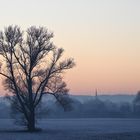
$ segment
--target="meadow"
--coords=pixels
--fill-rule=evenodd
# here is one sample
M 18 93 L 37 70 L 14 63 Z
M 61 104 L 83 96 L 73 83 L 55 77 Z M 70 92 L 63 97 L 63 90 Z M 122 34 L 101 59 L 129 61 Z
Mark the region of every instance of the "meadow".
M 42 119 L 38 121 L 38 128 L 42 128 L 42 130 L 37 132 L 30 133 L 25 131 L 27 130 L 23 128 L 23 127 L 15 125 L 12 119 L 0 119 L 0 139 L 3 140 L 139 140 L 140 138 L 140 119 L 126 119 L 118 118 L 114 119 L 110 118 L 94 118 L 88 119 L 83 118 L 85 119 Z

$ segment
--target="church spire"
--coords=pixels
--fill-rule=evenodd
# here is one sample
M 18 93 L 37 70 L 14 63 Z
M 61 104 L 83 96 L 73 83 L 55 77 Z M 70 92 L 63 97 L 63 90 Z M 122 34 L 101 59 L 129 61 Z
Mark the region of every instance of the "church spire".
M 98 94 L 97 89 L 95 91 L 95 96 L 97 99 Z

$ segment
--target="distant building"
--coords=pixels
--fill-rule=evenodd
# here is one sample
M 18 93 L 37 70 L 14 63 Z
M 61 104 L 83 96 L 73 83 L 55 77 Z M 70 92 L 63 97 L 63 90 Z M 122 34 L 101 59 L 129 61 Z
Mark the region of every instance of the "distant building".
M 99 98 L 98 97 L 98 93 L 96 88 L 95 93 L 95 99 Z

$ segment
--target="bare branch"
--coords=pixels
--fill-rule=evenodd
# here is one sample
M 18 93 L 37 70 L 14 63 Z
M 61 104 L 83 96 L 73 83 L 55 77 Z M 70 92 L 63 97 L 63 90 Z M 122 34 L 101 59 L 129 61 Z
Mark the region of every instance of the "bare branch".
M 66 83 L 62 79 L 62 73 L 66 70 L 70 69 L 75 65 L 74 60 L 70 58 L 63 61 L 61 61 L 63 54 L 64 50 L 62 48 L 58 48 L 51 42 L 51 38 L 53 38 L 53 33 L 49 32 L 46 28 L 42 27 L 38 27 L 33 26 L 27 29 L 27 30 L 23 37 L 23 33 L 18 26 L 8 26 L 5 30 L 0 32 L 0 56 L 2 56 L 3 64 L 3 70 L 0 74 L 5 77 L 4 85 L 6 89 L 7 89 L 15 95 L 16 100 L 13 100 L 13 104 L 17 99 L 18 104 L 16 109 L 24 114 L 24 118 L 26 119 L 28 124 L 27 126 L 30 130 L 34 129 L 36 108 L 40 102 L 45 92 L 49 92 L 54 95 L 60 103 L 60 95 L 66 94 L 69 91 L 66 87 Z M 60 104 L 64 104 L 64 102 Z

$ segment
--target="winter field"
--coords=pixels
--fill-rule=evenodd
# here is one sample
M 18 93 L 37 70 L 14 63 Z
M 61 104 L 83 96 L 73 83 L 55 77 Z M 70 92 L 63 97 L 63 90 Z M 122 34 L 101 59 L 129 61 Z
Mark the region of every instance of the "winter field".
M 23 127 L 15 126 L 17 125 L 13 124 L 13 120 L 7 119 L 0 119 L 0 140 L 140 140 L 140 119 L 116 119 L 108 118 L 104 119 L 104 118 L 97 119 L 92 119 L 44 119 L 39 121 L 38 123 L 38 127 L 42 128 L 42 131 L 37 132 L 33 133 L 29 133 L 24 131 Z

